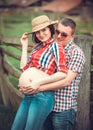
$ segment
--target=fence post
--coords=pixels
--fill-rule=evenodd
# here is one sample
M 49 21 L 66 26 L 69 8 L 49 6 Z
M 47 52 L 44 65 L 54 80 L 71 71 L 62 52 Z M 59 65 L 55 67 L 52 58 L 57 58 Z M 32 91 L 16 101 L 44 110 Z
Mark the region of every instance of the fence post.
M 90 130 L 90 74 L 91 58 L 91 52 L 92 42 L 92 38 L 88 36 L 77 36 L 75 39 L 75 43 L 81 47 L 85 54 L 86 60 L 86 62 L 84 70 L 81 81 L 80 86 L 78 98 L 78 110 L 77 115 L 76 122 L 74 130 Z

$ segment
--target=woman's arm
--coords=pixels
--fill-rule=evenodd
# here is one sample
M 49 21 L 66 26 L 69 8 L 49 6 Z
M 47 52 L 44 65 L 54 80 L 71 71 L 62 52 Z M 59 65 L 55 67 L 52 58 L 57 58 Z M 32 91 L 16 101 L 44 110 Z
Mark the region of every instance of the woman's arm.
M 68 72 L 66 78 L 62 79 L 59 80 L 54 82 L 45 84 L 40 86 L 38 89 L 34 89 L 30 87 L 25 88 L 27 89 L 23 88 L 20 87 L 20 91 L 28 94 L 34 94 L 39 92 L 52 90 L 56 90 L 60 88 L 60 89 L 65 87 L 66 86 L 70 85 L 71 83 L 78 74 L 78 72 L 73 72 L 72 70 L 68 70 Z
M 24 33 L 21 38 L 22 50 L 21 58 L 20 65 L 21 70 L 27 63 L 27 56 L 28 42 L 28 37 L 26 33 Z

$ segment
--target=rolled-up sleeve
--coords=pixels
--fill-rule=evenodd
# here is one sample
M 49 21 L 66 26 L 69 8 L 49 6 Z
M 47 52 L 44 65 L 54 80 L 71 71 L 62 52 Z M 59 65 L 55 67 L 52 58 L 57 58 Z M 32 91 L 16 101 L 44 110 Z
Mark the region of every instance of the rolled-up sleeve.
M 85 63 L 85 56 L 82 50 L 78 48 L 79 49 L 76 48 L 72 50 L 74 51 L 71 52 L 71 59 L 69 61 L 68 65 L 69 69 L 70 69 L 74 72 L 79 72 L 77 73 L 83 72 L 83 70 Z

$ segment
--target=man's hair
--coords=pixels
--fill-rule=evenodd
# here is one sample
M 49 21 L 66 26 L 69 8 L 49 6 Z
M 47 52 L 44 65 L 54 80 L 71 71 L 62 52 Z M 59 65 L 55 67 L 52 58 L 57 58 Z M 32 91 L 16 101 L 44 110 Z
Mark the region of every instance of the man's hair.
M 75 21 L 71 20 L 73 19 L 67 18 L 65 18 L 61 20 L 58 22 L 65 26 L 70 26 L 70 27 L 72 30 L 72 34 L 74 34 L 76 29 L 76 25 Z

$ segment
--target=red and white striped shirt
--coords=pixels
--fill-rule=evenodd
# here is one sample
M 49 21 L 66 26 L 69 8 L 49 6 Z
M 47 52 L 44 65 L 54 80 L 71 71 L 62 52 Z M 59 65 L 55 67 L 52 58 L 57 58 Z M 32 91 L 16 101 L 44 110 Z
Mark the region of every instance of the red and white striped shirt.
M 67 73 L 66 60 L 63 47 L 62 45 L 57 43 L 52 39 L 44 43 L 39 45 L 39 44 L 35 47 L 33 49 L 31 53 L 30 54 L 27 65 L 23 68 L 23 71 L 27 69 L 29 67 L 35 67 L 42 70 L 43 71 L 50 75 L 58 71 L 60 71 L 66 73 Z

